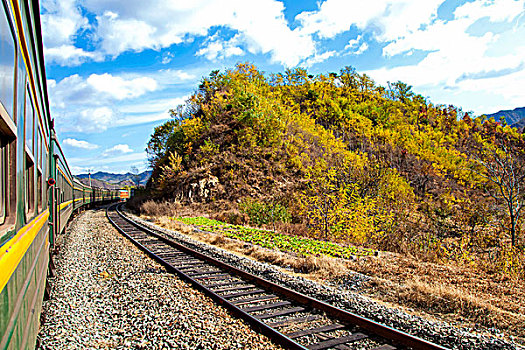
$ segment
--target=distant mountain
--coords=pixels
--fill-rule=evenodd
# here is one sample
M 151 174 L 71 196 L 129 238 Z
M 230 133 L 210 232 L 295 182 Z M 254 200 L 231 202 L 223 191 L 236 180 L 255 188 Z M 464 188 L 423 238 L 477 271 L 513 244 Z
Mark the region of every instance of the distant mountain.
M 117 174 L 99 171 L 90 175 L 88 174 L 82 174 L 75 176 L 82 180 L 87 179 L 89 184 L 89 177 L 91 177 L 92 182 L 93 186 L 102 187 L 94 184 L 93 180 L 101 181 L 99 182 L 105 183 L 122 187 L 127 185 L 132 186 L 136 185 L 137 180 L 140 185 L 145 185 L 151 175 L 151 171 L 145 171 L 136 175 L 129 172 L 124 174 Z M 85 180 L 81 182 L 86 183 Z
M 513 110 L 504 110 L 491 114 L 486 114 L 487 118 L 494 117 L 495 120 L 499 120 L 504 117 L 507 124 L 513 127 L 520 128 L 525 127 L 525 106 L 520 108 L 516 108 Z
M 108 189 L 119 189 L 123 187 L 124 187 L 124 185 L 116 184 L 112 184 L 99 180 L 95 179 L 83 178 L 79 178 L 80 182 L 86 185 L 89 185 L 93 187 Z

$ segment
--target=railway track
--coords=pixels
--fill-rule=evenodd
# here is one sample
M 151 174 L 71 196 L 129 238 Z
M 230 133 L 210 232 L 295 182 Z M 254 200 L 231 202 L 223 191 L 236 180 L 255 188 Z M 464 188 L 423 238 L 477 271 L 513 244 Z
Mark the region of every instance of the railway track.
M 253 275 L 186 247 L 172 239 L 151 230 L 122 215 L 117 204 L 107 208 L 106 216 L 116 229 L 149 255 L 163 265 L 171 272 L 175 273 L 228 309 L 235 315 L 245 320 L 256 330 L 266 335 L 276 343 L 288 349 L 356 349 L 379 350 L 409 349 L 442 350 L 446 348 L 354 314 L 276 284 Z

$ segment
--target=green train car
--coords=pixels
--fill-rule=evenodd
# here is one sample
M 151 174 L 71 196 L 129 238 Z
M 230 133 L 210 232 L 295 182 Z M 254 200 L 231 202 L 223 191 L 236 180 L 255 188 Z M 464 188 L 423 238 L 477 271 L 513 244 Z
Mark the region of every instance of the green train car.
M 90 204 L 119 199 L 119 191 L 94 188 L 84 185 L 73 177 L 56 136 L 49 110 L 38 0 L 1 0 L 0 9 L 0 252 L 0 349 L 19 349 L 34 348 L 39 326 L 41 308 L 49 270 L 50 254 L 55 243 L 55 237 L 63 231 L 73 211 Z

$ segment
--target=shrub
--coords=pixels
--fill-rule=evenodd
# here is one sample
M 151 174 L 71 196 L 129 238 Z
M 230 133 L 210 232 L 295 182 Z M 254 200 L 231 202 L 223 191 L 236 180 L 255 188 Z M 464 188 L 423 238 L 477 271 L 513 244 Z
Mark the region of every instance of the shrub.
M 246 213 L 250 219 L 250 223 L 254 225 L 259 226 L 266 224 L 274 224 L 277 222 L 287 223 L 291 221 L 291 216 L 287 209 L 282 204 L 275 202 L 270 202 L 268 203 L 248 198 L 242 201 L 239 206 L 241 212 Z
M 177 216 L 180 208 L 180 204 L 175 202 L 159 202 L 151 200 L 147 200 L 141 204 L 139 209 L 140 213 L 149 216 Z

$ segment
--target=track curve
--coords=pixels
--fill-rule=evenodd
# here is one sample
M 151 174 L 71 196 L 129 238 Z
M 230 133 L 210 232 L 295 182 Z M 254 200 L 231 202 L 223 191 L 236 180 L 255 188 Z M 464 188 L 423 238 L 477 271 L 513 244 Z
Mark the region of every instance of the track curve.
M 276 343 L 288 349 L 358 349 L 381 350 L 406 349 L 445 350 L 446 348 L 341 309 L 268 281 L 198 252 L 135 222 L 122 214 L 119 209 L 119 205 L 111 205 L 106 212 L 107 217 L 116 229 L 149 255 L 167 268 L 228 309 L 235 315 L 247 321 L 254 329 L 267 336 Z

